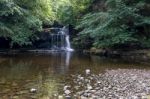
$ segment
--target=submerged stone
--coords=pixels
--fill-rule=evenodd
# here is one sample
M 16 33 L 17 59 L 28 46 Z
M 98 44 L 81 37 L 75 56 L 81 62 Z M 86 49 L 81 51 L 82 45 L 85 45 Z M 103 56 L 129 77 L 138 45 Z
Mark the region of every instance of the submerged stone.
M 58 99 L 64 99 L 62 95 L 60 95 L 59 94 Z
M 63 92 L 67 95 L 68 95 L 72 92 L 69 90 L 65 90 L 65 92 Z
M 86 69 L 85 71 L 86 75 L 89 75 L 91 71 L 89 70 L 91 69 Z
M 12 99 L 19 99 L 19 96 L 13 96 Z
M 33 88 L 31 88 L 30 91 L 32 93 L 36 93 L 37 91 L 37 89 Z

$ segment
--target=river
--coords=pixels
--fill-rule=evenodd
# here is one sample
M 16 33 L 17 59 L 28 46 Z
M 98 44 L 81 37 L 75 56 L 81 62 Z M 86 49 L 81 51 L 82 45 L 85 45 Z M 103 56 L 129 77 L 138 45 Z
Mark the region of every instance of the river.
M 52 52 L 50 53 L 41 54 L 33 53 L 18 53 L 1 55 L 0 58 L 0 99 L 49 99 L 45 97 L 52 97 L 59 94 L 63 94 L 63 86 L 68 83 L 70 82 L 71 77 L 70 75 L 78 74 L 82 74 L 84 73 L 86 69 L 90 69 L 91 71 L 92 72 L 96 74 L 105 72 L 105 70 L 114 69 L 112 70 L 119 69 L 150 69 L 150 65 L 149 63 L 145 63 L 125 61 L 121 59 L 110 59 L 103 57 L 102 57 L 86 54 L 74 52 Z

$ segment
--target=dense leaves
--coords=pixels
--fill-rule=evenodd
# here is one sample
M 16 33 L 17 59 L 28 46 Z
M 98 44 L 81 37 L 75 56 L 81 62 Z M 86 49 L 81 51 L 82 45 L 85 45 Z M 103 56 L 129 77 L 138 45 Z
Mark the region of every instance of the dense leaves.
M 33 35 L 33 33 L 41 29 L 41 21 L 36 17 L 29 12 L 29 10 L 24 8 L 17 3 L 16 2 L 15 0 L 1 0 L 0 3 L 1 7 L 0 5 L 0 33 L 1 37 L 3 37 L 11 39 L 12 42 L 11 45 L 15 43 L 22 45 L 30 44 L 31 43 L 29 38 Z
M 58 22 L 60 24 L 65 25 L 69 24 L 76 27 L 80 32 L 77 38 L 75 38 L 75 44 L 80 45 L 81 48 L 88 48 L 93 46 L 99 48 L 106 48 L 110 47 L 111 48 L 123 46 L 133 46 L 150 47 L 150 1 L 148 0 L 90 0 L 0 0 L 0 37 L 4 37 L 7 39 L 11 40 L 11 45 L 15 44 L 24 45 L 31 44 L 31 42 L 37 32 L 42 30 L 43 24 L 52 25 L 54 21 Z
M 46 0 L 0 0 L 0 37 L 4 37 L 11 40 L 11 45 L 15 44 L 24 45 L 31 44 L 31 40 L 37 31 L 43 30 L 42 29 L 42 25 L 44 24 L 48 25 L 52 25 L 54 21 L 56 21 L 60 23 L 65 25 L 68 24 L 72 24 L 72 25 L 76 23 L 76 17 L 81 14 L 79 13 L 86 9 L 86 7 L 89 3 L 90 0 Z M 79 2 L 79 6 L 78 4 Z
M 54 11 L 56 14 L 57 21 L 61 23 L 66 25 L 67 24 L 76 25 L 76 21 L 77 22 L 79 17 L 81 16 L 83 12 L 85 12 L 90 5 L 90 3 L 94 0 L 54 0 L 55 2 L 54 1 L 55 6 L 51 8 L 54 8 Z
M 88 35 L 95 40 L 94 41 L 93 45 L 98 48 L 113 47 L 118 47 L 122 45 L 129 45 L 127 46 L 139 45 L 143 47 L 148 47 L 150 46 L 149 42 L 150 36 L 150 15 L 147 13 L 150 13 L 150 4 L 148 0 L 134 0 L 134 2 L 132 2 L 129 0 L 107 0 L 105 3 L 107 10 L 103 11 L 98 10 L 93 13 L 89 13 L 84 16 L 81 20 L 81 21 L 77 27 L 77 29 L 82 29 L 78 38 L 85 37 L 85 35 Z

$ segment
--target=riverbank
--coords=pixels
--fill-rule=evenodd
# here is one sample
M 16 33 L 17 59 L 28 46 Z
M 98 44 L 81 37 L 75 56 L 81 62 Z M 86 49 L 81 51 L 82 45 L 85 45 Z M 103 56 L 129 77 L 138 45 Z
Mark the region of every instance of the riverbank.
M 118 69 L 116 70 L 106 70 L 105 73 L 96 74 L 92 74 L 82 75 L 81 74 L 73 75 L 71 76 L 73 77 L 72 84 L 65 86 L 64 87 L 64 93 L 66 96 L 67 97 L 73 97 L 76 99 L 149 99 L 150 97 L 150 71 L 148 70 L 129 69 Z
M 63 50 L 59 50 L 45 49 L 6 49 L 4 50 L 0 50 L 0 54 L 2 55 L 3 54 L 13 54 L 17 53 L 15 54 L 20 53 L 40 53 L 38 54 L 42 53 L 40 54 L 44 53 L 43 54 L 47 53 L 58 52 L 65 51 Z
M 92 48 L 94 49 L 86 50 L 82 51 L 85 53 L 89 53 L 95 55 L 108 57 L 113 58 L 119 58 L 131 60 L 137 61 L 135 60 L 142 61 L 146 61 L 150 60 L 150 49 L 146 49 L 136 50 L 137 49 L 129 50 L 110 50 L 106 49 L 108 50 L 104 49 L 98 49 Z

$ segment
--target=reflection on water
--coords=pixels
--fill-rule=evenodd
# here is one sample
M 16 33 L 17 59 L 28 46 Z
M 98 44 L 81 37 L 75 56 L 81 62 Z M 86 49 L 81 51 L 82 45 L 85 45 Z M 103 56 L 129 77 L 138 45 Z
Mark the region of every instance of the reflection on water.
M 69 52 L 65 52 L 61 53 L 53 53 L 52 56 L 53 59 L 48 61 L 51 61 L 51 67 L 52 65 L 55 69 L 55 72 L 61 74 L 65 74 L 69 69 L 71 54 L 73 53 Z
M 65 61 L 66 59 L 65 64 L 68 68 L 70 62 L 71 52 L 66 52 L 66 56 Z
M 64 84 L 67 77 L 71 74 L 79 73 L 83 73 L 87 68 L 92 70 L 91 71 L 95 73 L 99 73 L 104 71 L 107 69 L 111 69 L 126 68 L 130 69 L 131 68 L 137 68 L 141 69 L 145 68 L 150 69 L 149 64 L 146 65 L 138 63 L 129 62 L 121 61 L 123 60 L 109 59 L 102 58 L 95 56 L 85 55 L 78 53 L 67 52 L 63 52 L 59 53 L 55 52 L 54 53 L 44 54 L 31 54 L 27 53 L 21 54 L 5 55 L 0 57 L 0 97 L 2 97 L 2 99 L 9 99 L 13 97 L 18 97 L 18 99 L 29 99 L 31 98 L 42 99 L 41 97 L 53 96 L 51 95 L 53 94 L 57 94 L 59 91 L 61 94 L 63 84 Z M 38 89 L 36 93 L 31 93 L 30 90 L 32 88 Z

